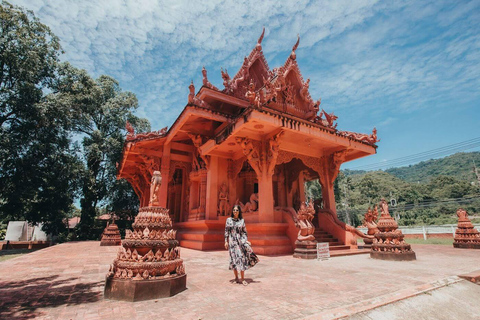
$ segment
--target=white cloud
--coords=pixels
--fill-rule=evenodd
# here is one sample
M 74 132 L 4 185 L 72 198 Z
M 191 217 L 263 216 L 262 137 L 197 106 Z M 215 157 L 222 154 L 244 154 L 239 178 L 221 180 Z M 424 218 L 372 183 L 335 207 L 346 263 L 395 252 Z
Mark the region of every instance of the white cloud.
M 263 47 L 271 68 L 284 62 L 296 40 L 297 32 L 302 36 L 297 56 L 304 78 L 311 78 L 311 93 L 314 98 L 321 96 L 324 108 L 333 111 L 351 110 L 350 114 L 365 119 L 368 113 L 376 115 L 367 119 L 367 127 L 371 128 L 378 119 L 388 118 L 381 112 L 408 113 L 421 108 L 444 105 L 452 101 L 468 102 L 479 98 L 480 70 L 479 5 L 475 2 L 452 4 L 443 2 L 419 3 L 415 1 L 391 2 L 337 0 L 317 2 L 293 1 L 174 1 L 170 2 L 125 0 L 121 1 L 73 1 L 17 0 L 12 2 L 30 9 L 59 36 L 66 52 L 64 59 L 96 76 L 108 74 L 118 79 L 123 89 L 136 92 L 142 108 L 137 113 L 151 119 L 153 129 L 171 125 L 185 104 L 190 80 L 193 79 L 198 88 L 201 84 L 200 69 L 204 65 L 208 68 L 210 80 L 221 88 L 220 67 L 227 68 L 233 77 L 244 58 L 254 46 L 263 26 L 267 27 Z

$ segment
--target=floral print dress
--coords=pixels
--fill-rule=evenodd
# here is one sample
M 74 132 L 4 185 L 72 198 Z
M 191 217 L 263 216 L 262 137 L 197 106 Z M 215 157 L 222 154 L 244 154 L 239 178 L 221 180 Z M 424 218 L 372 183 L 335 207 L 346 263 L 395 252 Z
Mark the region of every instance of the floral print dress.
M 251 247 L 247 242 L 247 232 L 244 220 L 242 219 L 234 219 L 230 217 L 226 219 L 225 234 L 225 241 L 228 242 L 230 258 L 229 270 L 235 269 L 239 271 L 244 271 L 255 265 L 258 261 L 258 259 Z

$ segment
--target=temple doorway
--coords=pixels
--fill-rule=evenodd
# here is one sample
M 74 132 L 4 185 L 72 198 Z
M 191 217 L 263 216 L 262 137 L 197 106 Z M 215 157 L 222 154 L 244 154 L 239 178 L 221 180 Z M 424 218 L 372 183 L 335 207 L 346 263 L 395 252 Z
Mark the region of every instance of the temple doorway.
M 177 168 L 174 172 L 173 177 L 169 183 L 168 191 L 169 190 L 167 201 L 167 207 L 169 210 L 170 216 L 173 222 L 178 222 L 183 221 L 184 203 L 183 199 L 185 198 L 185 190 L 184 185 L 185 177 L 185 173 L 183 168 Z

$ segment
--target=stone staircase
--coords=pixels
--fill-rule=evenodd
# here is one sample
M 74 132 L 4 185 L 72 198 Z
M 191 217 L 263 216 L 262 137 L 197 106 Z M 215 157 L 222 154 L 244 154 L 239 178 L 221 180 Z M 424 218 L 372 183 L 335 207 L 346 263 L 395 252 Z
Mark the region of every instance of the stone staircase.
M 329 244 L 330 256 L 332 257 L 349 255 L 360 254 L 365 254 L 371 251 L 368 249 L 353 249 L 348 245 L 344 244 L 327 232 L 317 227 L 314 234 L 315 238 L 318 242 L 328 242 Z
M 329 244 L 330 251 L 339 250 L 345 250 L 350 249 L 350 246 L 344 244 L 327 232 L 319 228 L 316 228 L 315 231 L 314 235 L 317 242 L 328 242 Z

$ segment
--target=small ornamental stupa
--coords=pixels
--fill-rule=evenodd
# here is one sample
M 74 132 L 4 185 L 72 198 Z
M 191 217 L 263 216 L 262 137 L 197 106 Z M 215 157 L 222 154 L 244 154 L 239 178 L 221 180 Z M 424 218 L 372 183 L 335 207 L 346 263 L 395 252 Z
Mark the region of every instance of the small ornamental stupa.
M 180 257 L 179 243 L 176 239 L 176 231 L 172 229 L 172 222 L 169 214 L 169 210 L 160 206 L 158 197 L 162 178 L 159 171 L 154 171 L 150 188 L 150 199 L 149 206 L 141 208 L 132 226 L 133 231 L 127 229 L 125 238 L 116 258 L 111 266 L 106 278 L 104 297 L 108 299 L 135 301 L 154 299 L 172 296 L 186 289 L 186 276 L 183 261 Z
M 121 237 L 120 232 L 117 225 L 115 223 L 113 218 L 113 220 L 111 224 L 107 223 L 107 227 L 103 231 L 100 243 L 100 246 L 116 246 L 121 245 Z
M 401 261 L 416 260 L 416 256 L 415 252 L 411 250 L 410 244 L 405 243 L 403 234 L 398 228 L 397 222 L 390 216 L 387 203 L 383 198 L 380 203 L 381 215 L 377 224 L 378 232 L 374 234 L 375 238 L 372 245 L 370 253 L 370 257 L 376 259 Z
M 456 248 L 480 249 L 480 231 L 476 230 L 468 217 L 466 210 L 460 208 L 457 210 L 458 222 L 457 228 L 455 233 L 453 246 Z

